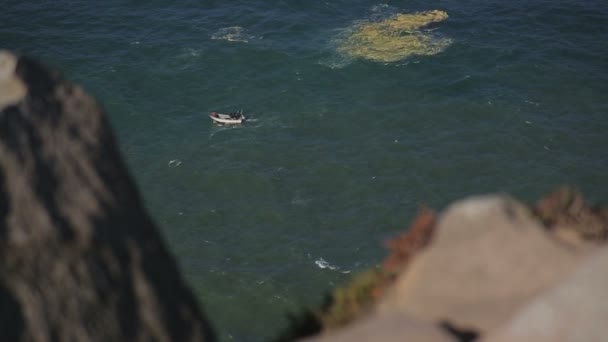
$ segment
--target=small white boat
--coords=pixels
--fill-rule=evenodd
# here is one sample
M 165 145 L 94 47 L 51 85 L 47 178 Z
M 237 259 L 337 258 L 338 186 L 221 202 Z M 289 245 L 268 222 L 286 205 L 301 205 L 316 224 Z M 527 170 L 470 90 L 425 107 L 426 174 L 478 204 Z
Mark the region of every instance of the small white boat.
M 241 109 L 240 111 L 236 112 L 232 112 L 227 114 L 215 112 L 210 112 L 209 116 L 215 123 L 222 124 L 239 124 L 243 123 L 246 119 L 245 115 L 243 113 Z

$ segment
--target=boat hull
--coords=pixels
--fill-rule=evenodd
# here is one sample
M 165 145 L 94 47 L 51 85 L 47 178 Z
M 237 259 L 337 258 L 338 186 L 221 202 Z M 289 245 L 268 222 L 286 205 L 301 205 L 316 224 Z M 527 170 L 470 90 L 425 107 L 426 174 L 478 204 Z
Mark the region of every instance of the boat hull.
M 209 115 L 209 116 L 215 123 L 222 124 L 232 125 L 237 124 L 241 124 L 245 121 L 245 117 L 241 114 L 238 118 L 231 117 L 229 114 L 225 114 L 213 112 L 212 111 Z

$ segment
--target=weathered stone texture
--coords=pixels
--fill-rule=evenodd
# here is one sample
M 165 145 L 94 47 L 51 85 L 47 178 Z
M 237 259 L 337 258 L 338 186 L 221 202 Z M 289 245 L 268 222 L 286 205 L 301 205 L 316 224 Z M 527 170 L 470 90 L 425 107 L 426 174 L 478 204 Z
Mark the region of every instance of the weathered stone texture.
M 498 196 L 482 196 L 458 202 L 447 209 L 440 218 L 432 244 L 420 253 L 397 281 L 391 294 L 385 297 L 378 307 L 380 311 L 393 310 L 402 311 L 412 316 L 431 321 L 447 320 L 458 326 L 473 327 L 484 332 L 499 325 L 521 305 L 571 272 L 578 263 L 581 253 L 576 250 L 565 247 L 547 235 L 539 221 L 534 218 L 528 208 L 508 197 Z
M 312 340 L 325 342 L 358 341 L 440 341 L 444 340 L 459 341 L 605 341 L 605 319 L 608 315 L 608 299 L 605 294 L 608 279 L 606 272 L 608 256 L 604 243 L 606 222 L 603 208 L 592 208 L 585 204 L 581 195 L 568 191 L 561 190 L 531 208 L 505 195 L 492 195 L 472 197 L 456 202 L 443 211 L 432 230 L 430 242 L 413 255 L 408 254 L 408 261 L 395 280 L 367 312 L 342 329 L 324 332 Z M 409 237 L 407 232 L 401 239 L 406 241 L 419 234 L 413 229 Z M 392 255 L 402 255 L 393 251 Z
M 608 315 L 608 295 L 605 291 L 608 287 L 608 250 L 604 249 L 590 257 L 569 277 L 564 281 L 532 300 L 514 315 L 512 319 L 494 333 L 490 333 L 486 341 L 500 342 L 519 341 L 552 342 L 581 341 L 590 342 L 601 342 L 607 340 L 607 328 L 605 322 Z
M 145 211 L 138 193 L 121 157 L 109 125 L 96 102 L 80 88 L 61 78 L 59 74 L 29 59 L 2 52 L 0 58 L 0 335 L 3 340 L 20 341 L 192 341 L 213 340 L 214 336 L 193 295 L 184 282 L 158 231 Z
M 449 342 L 453 341 L 450 335 L 443 331 L 437 326 L 431 323 L 414 319 L 405 315 L 397 313 L 389 313 L 369 316 L 356 321 L 352 322 L 349 328 L 334 331 L 309 339 L 303 341 L 306 342 L 349 342 L 353 341 L 362 342 L 375 342 L 379 341 L 386 342 L 418 341 L 431 342 Z

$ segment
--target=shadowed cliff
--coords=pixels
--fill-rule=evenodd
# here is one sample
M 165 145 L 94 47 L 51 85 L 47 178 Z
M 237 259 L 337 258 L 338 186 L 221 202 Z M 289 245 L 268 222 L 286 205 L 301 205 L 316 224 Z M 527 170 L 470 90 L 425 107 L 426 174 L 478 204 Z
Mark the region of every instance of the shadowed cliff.
M 108 123 L 96 102 L 80 88 L 62 79 L 60 75 L 29 59 L 0 51 L 0 336 L 6 341 L 150 341 L 213 341 L 214 334 L 181 276 L 158 231 L 145 211 L 138 193 L 121 157 Z

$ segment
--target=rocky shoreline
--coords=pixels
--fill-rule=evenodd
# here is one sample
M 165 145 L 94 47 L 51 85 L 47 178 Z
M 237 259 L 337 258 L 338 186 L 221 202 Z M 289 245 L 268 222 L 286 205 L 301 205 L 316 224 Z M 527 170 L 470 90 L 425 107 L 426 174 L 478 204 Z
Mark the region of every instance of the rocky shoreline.
M 575 188 L 563 186 L 530 206 L 503 194 L 470 197 L 456 202 L 437 215 L 428 209 L 422 209 L 405 233 L 388 242 L 389 253 L 381 267 L 356 276 L 349 284 L 337 289 L 329 296 L 325 306 L 302 314 L 307 320 L 311 335 L 321 334 L 309 340 L 320 341 L 400 341 L 404 340 L 423 341 L 525 340 L 534 341 L 601 341 L 604 337 L 600 313 L 608 313 L 608 303 L 599 289 L 608 284 L 608 276 L 601 270 L 608 265 L 608 252 L 605 246 L 608 229 L 608 209 L 590 206 Z M 296 331 L 306 330 L 299 326 Z

